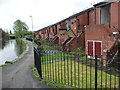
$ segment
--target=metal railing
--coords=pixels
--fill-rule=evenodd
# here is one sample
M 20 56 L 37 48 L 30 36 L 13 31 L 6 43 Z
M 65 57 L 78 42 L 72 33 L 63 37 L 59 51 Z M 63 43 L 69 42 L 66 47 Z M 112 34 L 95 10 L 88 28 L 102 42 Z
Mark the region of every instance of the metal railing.
M 103 89 L 107 88 L 108 89 L 118 89 L 120 86 L 120 72 L 113 66 L 107 66 L 107 63 L 105 67 L 104 64 L 105 59 L 102 58 L 102 55 L 98 60 L 97 55 L 96 55 L 94 59 L 92 58 L 88 58 L 88 56 L 86 55 L 75 54 L 66 52 L 57 51 L 51 50 L 53 51 L 45 51 L 45 53 L 41 52 L 34 48 L 35 64 L 36 67 L 40 75 L 40 77 L 54 82 L 56 83 L 60 83 L 66 85 L 70 87 L 77 88 L 88 89 L 92 89 L 94 88 L 96 90 L 99 88 Z
M 41 55 L 38 49 L 34 47 L 34 63 L 35 67 L 36 67 L 41 79 L 42 79 L 42 73 L 41 60 Z

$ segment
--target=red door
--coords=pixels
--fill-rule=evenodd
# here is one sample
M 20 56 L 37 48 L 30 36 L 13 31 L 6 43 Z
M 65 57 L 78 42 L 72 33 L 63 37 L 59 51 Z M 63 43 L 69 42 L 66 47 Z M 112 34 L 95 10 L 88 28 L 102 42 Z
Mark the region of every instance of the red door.
M 93 42 L 88 41 L 88 54 L 89 56 L 93 56 Z
M 96 54 L 99 58 L 101 55 L 101 42 L 95 42 L 95 56 Z
M 97 55 L 97 57 L 100 57 L 101 55 L 101 42 L 89 41 L 88 42 L 88 54 L 89 56 L 93 56 Z

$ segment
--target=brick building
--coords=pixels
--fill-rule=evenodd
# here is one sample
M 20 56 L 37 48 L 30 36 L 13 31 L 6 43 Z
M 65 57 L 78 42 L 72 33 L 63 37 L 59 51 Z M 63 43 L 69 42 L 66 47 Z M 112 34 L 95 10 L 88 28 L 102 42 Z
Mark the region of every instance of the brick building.
M 39 30 L 40 31 L 37 31 L 36 37 L 38 37 L 49 40 L 55 44 L 57 44 L 59 45 L 61 50 L 71 51 L 79 47 L 85 48 L 86 52 L 87 55 L 92 56 L 99 55 L 97 56 L 103 55 L 105 58 L 105 54 L 108 52 L 115 54 L 116 53 L 115 49 L 117 45 L 118 32 L 120 31 L 120 0 L 105 0 L 102 2 L 98 3 L 93 6 L 95 7 L 90 8 L 78 13 L 67 18 L 61 21 L 49 26 Z M 115 34 L 117 35 L 114 35 Z
M 91 56 L 92 56 L 99 55 L 97 56 L 103 55 L 105 58 L 105 54 L 108 52 L 113 51 L 111 53 L 116 53 L 116 51 L 114 51 L 112 49 L 115 48 L 117 43 L 116 42 L 118 41 L 116 41 L 118 37 L 111 34 L 113 34 L 119 32 L 120 28 L 120 0 L 109 0 L 108 2 L 108 0 L 105 2 L 106 1 L 102 2 L 98 3 L 99 4 L 94 5 L 94 11 L 93 15 L 90 16 L 91 19 L 92 17 L 94 21 L 95 22 L 89 25 L 86 25 L 85 32 L 85 38 L 86 54 L 87 54 Z M 92 14 L 91 12 L 89 15 Z

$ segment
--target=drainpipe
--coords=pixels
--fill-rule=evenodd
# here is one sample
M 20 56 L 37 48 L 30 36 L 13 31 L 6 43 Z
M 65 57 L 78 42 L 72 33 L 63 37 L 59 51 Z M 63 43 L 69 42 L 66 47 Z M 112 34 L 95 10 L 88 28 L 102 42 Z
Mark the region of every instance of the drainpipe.
M 96 25 L 96 7 L 94 7 L 94 21 Z
M 88 26 L 89 24 L 89 10 L 87 13 L 88 20 L 87 21 Z
M 120 56 L 120 39 L 118 39 L 118 55 Z M 120 58 L 120 57 L 119 57 L 119 58 Z

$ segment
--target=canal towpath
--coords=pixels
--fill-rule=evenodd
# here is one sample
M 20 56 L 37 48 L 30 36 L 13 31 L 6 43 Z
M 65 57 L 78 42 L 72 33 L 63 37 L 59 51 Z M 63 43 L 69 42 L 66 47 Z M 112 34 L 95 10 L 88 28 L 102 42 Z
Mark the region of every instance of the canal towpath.
M 32 76 L 32 72 L 31 69 L 34 63 L 34 59 L 33 46 L 32 42 L 28 41 L 26 41 L 28 45 L 29 48 L 28 49 L 26 53 L 25 54 L 22 58 L 18 58 L 21 60 L 18 60 L 13 64 L 3 67 L 4 68 L 0 68 L 0 70 L 2 69 L 2 88 L 49 88 L 48 86 L 43 84 Z

